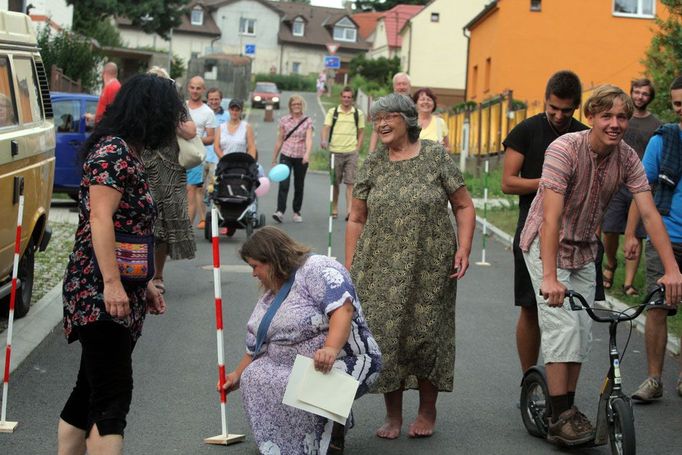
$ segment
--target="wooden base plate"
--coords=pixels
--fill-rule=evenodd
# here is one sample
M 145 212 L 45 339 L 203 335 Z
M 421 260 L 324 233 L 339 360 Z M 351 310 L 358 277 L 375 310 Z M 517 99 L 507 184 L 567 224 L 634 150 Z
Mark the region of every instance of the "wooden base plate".
M 208 444 L 221 445 L 229 445 L 234 443 L 241 442 L 245 440 L 245 435 L 235 434 L 228 434 L 227 436 L 223 435 L 220 435 L 204 439 L 204 442 Z

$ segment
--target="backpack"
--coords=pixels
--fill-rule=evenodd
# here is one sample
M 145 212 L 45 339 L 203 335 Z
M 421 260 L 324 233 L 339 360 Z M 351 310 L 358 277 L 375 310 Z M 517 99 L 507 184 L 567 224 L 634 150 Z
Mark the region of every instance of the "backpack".
M 329 138 L 328 139 L 328 143 L 331 143 L 333 131 L 336 123 L 338 119 L 338 105 L 334 109 L 332 120 L 332 124 L 330 128 Z M 354 108 L 354 118 L 356 130 L 356 139 L 359 134 L 358 125 L 359 127 L 359 112 L 357 108 Z

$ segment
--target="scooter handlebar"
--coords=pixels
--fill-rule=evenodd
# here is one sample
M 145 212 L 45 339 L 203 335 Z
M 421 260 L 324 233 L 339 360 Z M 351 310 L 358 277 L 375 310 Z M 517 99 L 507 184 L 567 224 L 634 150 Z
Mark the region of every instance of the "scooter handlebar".
M 590 306 L 582 295 L 572 290 L 567 290 L 566 295 L 572 310 L 577 311 L 584 308 L 592 319 L 598 322 L 611 322 L 612 320 L 625 321 L 629 321 L 638 317 L 647 306 L 665 306 L 665 290 L 664 286 L 659 285 L 646 296 L 641 304 L 637 305 L 637 309 L 633 313 L 627 314 L 623 312 L 612 313 L 609 317 L 603 317 L 595 314 L 594 309 Z M 580 304 L 576 304 L 575 299 L 579 301 Z M 660 298 L 653 299 L 656 295 Z

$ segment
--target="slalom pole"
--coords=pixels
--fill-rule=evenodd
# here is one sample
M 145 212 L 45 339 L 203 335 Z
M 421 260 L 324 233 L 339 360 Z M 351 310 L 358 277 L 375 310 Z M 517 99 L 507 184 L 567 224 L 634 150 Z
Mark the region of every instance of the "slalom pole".
M 211 209 L 211 225 L 213 257 L 213 269 L 217 341 L 218 367 L 220 396 L 221 421 L 222 431 L 220 435 L 203 439 L 206 444 L 227 445 L 234 443 L 244 441 L 245 435 L 231 434 L 228 433 L 226 409 L 227 399 L 227 394 L 223 387 L 225 383 L 224 347 L 223 328 L 222 291 L 221 290 L 221 270 L 219 252 L 219 215 L 217 207 L 214 204 Z
M 328 256 L 332 258 L 332 243 L 333 221 L 333 189 L 335 176 L 334 169 L 334 154 L 330 152 L 330 187 L 329 212 L 328 235 Z
M 482 256 L 481 261 L 475 263 L 480 266 L 490 266 L 491 264 L 486 261 L 487 233 L 488 222 L 487 221 L 488 186 L 489 164 L 489 159 L 486 159 L 484 169 L 484 187 L 483 210 L 483 228 L 482 251 Z
M 19 203 L 17 221 L 15 244 L 14 259 L 11 286 L 10 303 L 8 319 L 6 348 L 2 396 L 2 407 L 0 413 L 0 432 L 7 433 L 13 433 L 19 422 L 6 421 L 6 417 L 11 358 L 12 348 L 13 323 L 17 289 L 18 272 L 21 250 L 21 235 L 24 204 L 24 193 L 23 182 L 19 187 Z

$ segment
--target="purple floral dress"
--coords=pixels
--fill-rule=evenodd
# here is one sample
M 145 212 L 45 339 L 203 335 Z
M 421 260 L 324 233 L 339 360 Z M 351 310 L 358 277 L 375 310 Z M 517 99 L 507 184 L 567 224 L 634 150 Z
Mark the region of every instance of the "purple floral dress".
M 95 274 L 93 264 L 93 252 L 90 219 L 90 204 L 89 189 L 91 185 L 103 185 L 111 187 L 122 193 L 121 201 L 113 217 L 115 230 L 128 234 L 141 235 L 152 235 L 156 214 L 155 206 L 148 185 L 146 173 L 142 161 L 131 153 L 126 143 L 119 137 L 105 137 L 94 146 L 85 160 L 79 194 L 79 220 L 73 251 L 70 255 L 63 284 L 64 325 L 65 335 L 68 341 L 72 342 L 78 339 L 78 327 L 97 321 L 113 320 L 129 328 L 134 341 L 139 338 L 146 312 L 146 285 L 124 285 L 130 301 L 131 313 L 126 319 L 114 319 L 106 312 L 103 297 L 103 282 L 100 276 Z
M 339 354 L 334 367 L 351 375 L 360 382 L 356 398 L 366 393 L 369 386 L 377 379 L 381 364 L 381 353 L 367 326 L 349 274 L 341 264 L 325 256 L 312 255 L 298 271 L 291 291 L 273 318 L 259 356 L 242 373 L 240 384 L 244 407 L 260 452 L 267 455 L 323 455 L 327 453 L 333 422 L 325 418 L 282 404 L 284 393 L 296 354 L 313 357 L 315 352 L 323 346 L 328 334 L 330 313 L 350 300 L 355 309 L 349 339 Z M 246 342 L 247 352 L 252 355 L 256 342 L 256 334 L 261 320 L 274 298 L 273 292 L 267 292 L 259 300 L 248 322 Z

